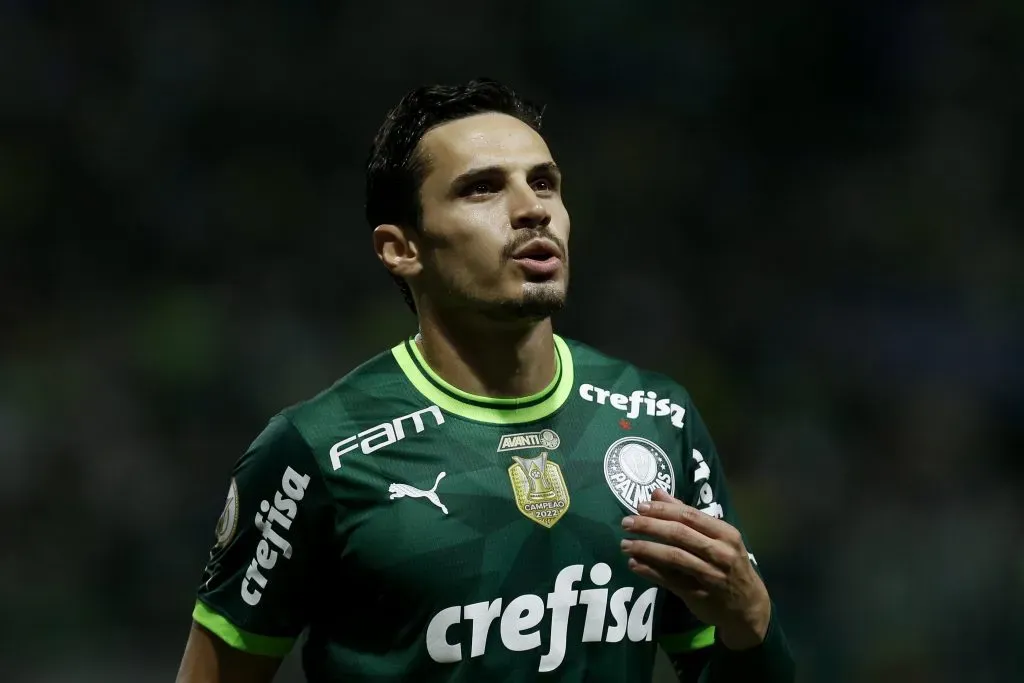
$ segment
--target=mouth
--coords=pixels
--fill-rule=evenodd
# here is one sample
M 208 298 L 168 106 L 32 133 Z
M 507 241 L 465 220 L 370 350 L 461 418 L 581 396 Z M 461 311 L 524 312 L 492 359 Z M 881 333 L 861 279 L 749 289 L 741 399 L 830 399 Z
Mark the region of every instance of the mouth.
M 526 245 L 514 253 L 512 258 L 516 260 L 527 260 L 543 262 L 553 259 L 561 260 L 561 254 L 557 247 L 552 243 L 546 240 L 537 240 Z
M 512 259 L 531 276 L 550 276 L 557 272 L 562 266 L 562 254 L 555 244 L 546 240 L 537 240 L 526 245 L 513 254 Z

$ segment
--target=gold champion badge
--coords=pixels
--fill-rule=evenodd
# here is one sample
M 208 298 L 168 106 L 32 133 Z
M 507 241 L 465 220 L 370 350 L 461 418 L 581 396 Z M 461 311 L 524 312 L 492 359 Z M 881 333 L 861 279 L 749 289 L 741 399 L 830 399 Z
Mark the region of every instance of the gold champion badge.
M 563 516 L 570 506 L 570 496 L 561 470 L 556 463 L 548 461 L 548 452 L 542 452 L 539 456 L 529 459 L 518 456 L 511 456 L 515 462 L 508 470 L 517 506 L 521 513 L 538 524 L 550 528 Z

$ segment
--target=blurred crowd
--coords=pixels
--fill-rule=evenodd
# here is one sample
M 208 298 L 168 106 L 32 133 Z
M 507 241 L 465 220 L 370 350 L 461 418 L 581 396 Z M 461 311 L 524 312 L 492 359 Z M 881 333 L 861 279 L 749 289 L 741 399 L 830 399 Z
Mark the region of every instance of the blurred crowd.
M 491 75 L 545 104 L 545 135 L 566 175 L 566 201 L 573 219 L 573 287 L 558 331 L 677 379 L 688 387 L 716 438 L 744 524 L 803 666 L 804 682 L 979 682 L 1024 680 L 1024 459 L 1024 97 L 1024 5 L 1014 2 L 815 2 L 477 4 L 397 2 L 386 10 L 372 3 L 84 3 L 74 7 L 10 0 L 0 5 L 0 501 L 7 524 L 0 573 L 0 669 L 4 682 L 167 681 L 173 675 L 188 630 L 190 609 L 234 461 L 275 411 L 311 395 L 415 329 L 415 321 L 373 255 L 362 212 L 363 166 L 370 141 L 386 110 L 415 85 Z

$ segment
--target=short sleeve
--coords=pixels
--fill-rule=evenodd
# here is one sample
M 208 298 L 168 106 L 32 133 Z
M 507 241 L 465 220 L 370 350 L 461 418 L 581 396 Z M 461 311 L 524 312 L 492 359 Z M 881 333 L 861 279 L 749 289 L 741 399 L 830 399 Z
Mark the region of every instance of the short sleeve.
M 693 402 L 688 400 L 685 417 L 682 459 L 682 475 L 677 486 L 677 498 L 711 516 L 722 519 L 742 531 L 731 503 L 724 471 L 715 446 L 708 430 Z M 670 654 L 686 652 L 711 646 L 714 642 L 714 628 L 697 620 L 678 597 L 669 595 L 663 610 L 660 645 Z
M 256 654 L 284 656 L 308 622 L 313 568 L 318 566 L 317 555 L 326 545 L 330 506 L 322 475 L 304 439 L 284 416 L 274 417 L 234 466 L 225 507 L 216 525 L 216 537 L 198 594 L 192 618 L 233 647 Z

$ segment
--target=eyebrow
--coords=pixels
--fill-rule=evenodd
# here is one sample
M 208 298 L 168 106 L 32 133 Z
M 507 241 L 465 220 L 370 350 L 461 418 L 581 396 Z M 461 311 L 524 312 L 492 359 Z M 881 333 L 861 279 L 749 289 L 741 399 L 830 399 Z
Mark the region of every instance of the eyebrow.
M 502 166 L 492 165 L 494 166 L 479 167 L 471 169 L 461 174 L 454 179 L 451 184 L 452 187 L 458 187 L 470 180 L 487 176 L 499 175 L 504 174 L 505 170 Z M 548 173 L 561 178 L 561 171 L 554 161 L 536 164 L 530 168 L 527 175 L 534 175 L 538 173 Z

